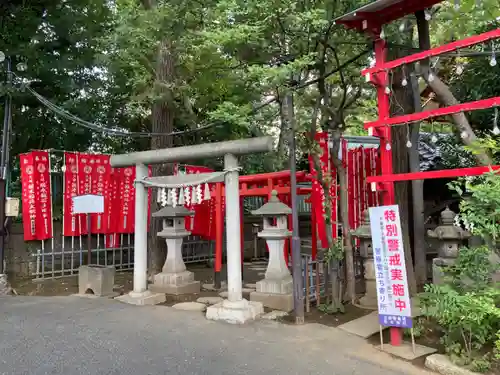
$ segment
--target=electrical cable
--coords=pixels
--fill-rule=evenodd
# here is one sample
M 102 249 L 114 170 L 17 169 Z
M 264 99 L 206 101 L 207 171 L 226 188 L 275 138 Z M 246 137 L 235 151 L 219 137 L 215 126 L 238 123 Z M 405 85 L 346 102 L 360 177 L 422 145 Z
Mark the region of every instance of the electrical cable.
M 109 134 L 110 135 L 122 137 L 143 137 L 141 138 L 157 136 L 172 136 L 191 133 L 211 128 L 220 125 L 220 123 L 212 123 L 201 126 L 197 128 L 183 131 L 176 131 L 168 133 L 148 132 L 128 132 L 123 130 L 108 128 L 82 119 L 74 115 L 62 108 L 54 104 L 44 97 L 28 86 L 25 88 L 42 104 L 57 115 L 62 117 L 76 124 L 91 130 Z

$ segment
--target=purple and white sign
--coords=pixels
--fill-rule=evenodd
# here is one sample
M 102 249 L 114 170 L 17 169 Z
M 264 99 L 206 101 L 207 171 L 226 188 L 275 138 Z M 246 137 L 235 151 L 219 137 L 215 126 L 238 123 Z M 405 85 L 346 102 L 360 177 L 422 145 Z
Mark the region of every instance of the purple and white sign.
M 369 208 L 373 248 L 374 252 L 374 263 L 376 278 L 378 302 L 379 320 L 380 324 L 384 326 L 407 328 L 412 328 L 412 323 L 411 304 L 408 286 L 403 243 L 402 238 L 400 218 L 398 205 L 392 205 Z

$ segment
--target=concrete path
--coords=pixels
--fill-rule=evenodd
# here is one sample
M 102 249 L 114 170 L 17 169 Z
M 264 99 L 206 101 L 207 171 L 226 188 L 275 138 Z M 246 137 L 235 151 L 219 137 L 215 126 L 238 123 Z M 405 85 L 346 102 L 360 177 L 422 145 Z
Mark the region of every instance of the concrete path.
M 265 375 L 321 374 L 336 375 L 420 375 L 429 373 L 378 351 L 362 339 L 348 334 L 340 330 L 314 324 L 298 327 L 267 321 L 261 321 L 245 326 L 233 326 L 206 320 L 202 313 L 179 311 L 164 306 L 131 306 L 107 299 L 72 297 L 0 297 L 0 374 L 62 374 L 66 375 L 87 374 L 145 375 L 150 374 Z

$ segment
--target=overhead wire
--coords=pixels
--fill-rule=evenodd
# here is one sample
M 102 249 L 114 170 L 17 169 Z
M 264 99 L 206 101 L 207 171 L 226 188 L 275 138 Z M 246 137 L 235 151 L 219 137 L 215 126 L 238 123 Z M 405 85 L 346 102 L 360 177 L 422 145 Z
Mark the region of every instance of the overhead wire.
M 171 136 L 187 134 L 211 128 L 221 124 L 219 123 L 211 123 L 191 129 L 166 133 L 154 132 L 132 132 L 105 127 L 82 119 L 74 115 L 57 105 L 51 102 L 43 96 L 38 93 L 30 87 L 26 86 L 27 91 L 29 92 L 42 104 L 57 115 L 88 129 L 103 133 L 108 133 L 109 135 L 123 137 L 135 137 L 144 138 L 156 136 Z

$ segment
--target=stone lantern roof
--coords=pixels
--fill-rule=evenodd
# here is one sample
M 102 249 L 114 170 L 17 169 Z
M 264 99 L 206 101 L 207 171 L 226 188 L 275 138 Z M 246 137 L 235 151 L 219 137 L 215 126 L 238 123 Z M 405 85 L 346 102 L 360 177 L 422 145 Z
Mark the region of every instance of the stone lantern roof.
M 447 207 L 446 209 L 441 212 L 441 225 L 433 230 L 428 230 L 427 233 L 429 237 L 433 238 L 437 238 L 441 240 L 463 240 L 471 237 L 471 233 L 462 229 L 460 226 L 455 225 L 454 221 L 456 216 L 456 214 Z
M 263 205 L 258 209 L 250 212 L 252 215 L 259 216 L 276 216 L 289 215 L 293 212 L 290 207 L 280 201 L 277 196 L 278 194 L 276 190 L 271 191 L 271 197 L 267 203 Z
M 187 209 L 183 206 L 179 205 L 175 207 L 167 205 L 159 210 L 159 211 L 153 213 L 151 217 L 164 218 L 169 218 L 182 217 L 191 216 L 195 213 L 194 212 Z
M 356 237 L 362 239 L 371 239 L 372 236 L 371 231 L 369 212 L 369 210 L 367 209 L 363 211 L 363 221 L 361 225 L 355 230 L 351 231 L 351 234 Z

